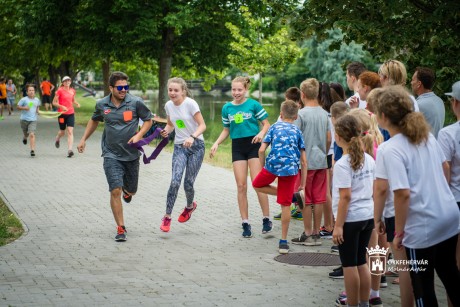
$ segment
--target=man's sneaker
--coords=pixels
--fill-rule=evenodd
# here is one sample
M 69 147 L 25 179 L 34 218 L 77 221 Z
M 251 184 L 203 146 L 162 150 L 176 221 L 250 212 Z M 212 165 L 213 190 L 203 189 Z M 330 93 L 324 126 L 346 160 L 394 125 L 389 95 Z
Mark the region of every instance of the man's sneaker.
M 279 253 L 282 254 L 287 254 L 289 251 L 289 246 L 287 242 L 288 241 L 281 241 L 280 239 L 279 246 Z
M 60 147 L 60 140 L 56 140 L 55 143 L 55 147 L 58 148 Z
M 386 277 L 385 275 L 381 275 L 380 284 L 380 288 L 386 288 L 388 286 Z
M 323 228 L 322 226 L 319 232 L 320 237 L 323 239 L 331 239 L 332 237 L 332 231 L 325 230 L 327 229 L 323 226 Z
M 340 270 L 341 270 L 344 268 L 341 266 L 338 267 L 333 269 L 334 272 Z
M 263 222 L 262 234 L 264 234 L 268 233 L 272 231 L 273 225 L 271 221 L 270 222 L 269 218 L 265 218 L 264 217 Z
M 33 158 L 35 155 L 35 154 L 34 150 L 31 150 L 30 154 Z
M 22 143 L 25 145 L 27 145 L 27 138 L 23 138 Z
M 164 217 L 163 216 L 161 227 L 160 225 L 160 230 L 162 230 L 164 232 L 168 232 L 170 231 L 171 219 L 172 218 Z
M 251 225 L 247 223 L 244 223 L 242 224 L 243 230 L 242 236 L 245 238 L 251 238 L 252 236 Z
M 117 226 L 117 235 L 115 237 L 115 241 L 120 242 L 126 241 L 127 240 L 127 236 L 126 234 L 127 232 L 125 226 Z
M 299 220 L 303 220 L 302 212 L 299 212 L 295 209 L 291 211 L 291 218 L 293 218 Z
M 132 195 L 128 194 L 125 190 L 126 189 L 122 188 L 122 198 L 125 203 L 130 203 L 132 199 Z
M 183 223 L 188 221 L 191 217 L 192 213 L 196 210 L 197 206 L 197 203 L 194 201 L 192 205 L 194 206 L 190 209 L 188 208 L 184 208 L 183 212 L 179 215 L 178 220 L 178 222 Z
M 369 299 L 369 306 L 372 307 L 383 307 L 383 305 L 382 301 L 380 297 L 376 297 Z
M 310 246 L 314 246 L 317 245 L 312 235 L 311 236 L 307 236 L 304 231 L 299 237 L 295 238 L 294 238 L 290 241 L 294 244 Z
M 339 267 L 341 268 L 334 269 L 333 271 L 329 273 L 329 277 L 335 279 L 342 279 L 344 278 L 343 271 L 343 267 Z
M 334 245 L 332 246 L 331 247 L 331 252 L 335 253 L 339 253 L 339 249 L 338 245 Z
M 273 219 L 276 220 L 281 220 L 281 214 L 282 216 L 281 211 L 280 213 L 274 216 Z
M 74 152 L 71 150 L 68 151 L 68 156 L 66 157 L 71 158 L 73 155 L 74 157 Z

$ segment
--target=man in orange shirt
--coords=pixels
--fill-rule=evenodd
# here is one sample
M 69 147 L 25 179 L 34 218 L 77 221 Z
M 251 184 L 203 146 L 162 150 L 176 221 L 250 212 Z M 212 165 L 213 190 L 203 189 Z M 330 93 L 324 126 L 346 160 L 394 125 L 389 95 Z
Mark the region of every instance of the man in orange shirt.
M 54 89 L 55 88 L 53 84 L 51 83 L 46 79 L 44 79 L 40 86 L 42 93 L 42 104 L 46 105 L 45 106 L 45 110 L 47 111 L 52 110 L 51 103 L 51 93 Z
M 8 105 L 7 96 L 7 92 L 6 88 L 5 79 L 6 78 L 2 77 L 0 79 L 0 119 L 3 119 L 3 109 L 4 109 L 6 105 L 7 110 L 8 108 L 9 115 L 11 115 L 11 109 L 9 103 Z

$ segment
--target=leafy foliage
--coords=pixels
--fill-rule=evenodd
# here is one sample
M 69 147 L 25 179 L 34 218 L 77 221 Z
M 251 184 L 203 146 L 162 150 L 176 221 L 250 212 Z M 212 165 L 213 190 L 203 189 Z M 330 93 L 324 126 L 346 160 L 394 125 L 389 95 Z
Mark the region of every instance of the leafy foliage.
M 435 69 L 442 88 L 447 89 L 452 84 L 454 80 L 459 78 L 460 64 L 457 57 L 460 53 L 460 13 L 460 2 L 456 0 L 435 1 L 423 0 L 347 0 L 343 1 L 323 0 L 310 0 L 304 2 L 303 6 L 294 19 L 293 26 L 296 31 L 297 35 L 310 36 L 316 34 L 320 40 L 327 38 L 328 29 L 340 28 L 344 34 L 344 41 L 361 43 L 375 58 L 381 61 L 392 58 L 402 60 L 406 65 L 410 73 L 417 66 L 426 66 Z

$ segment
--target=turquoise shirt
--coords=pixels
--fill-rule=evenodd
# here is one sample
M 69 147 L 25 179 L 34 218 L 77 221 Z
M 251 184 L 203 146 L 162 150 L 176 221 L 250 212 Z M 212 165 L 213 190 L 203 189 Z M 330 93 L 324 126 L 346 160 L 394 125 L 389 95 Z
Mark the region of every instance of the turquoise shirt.
M 28 96 L 24 97 L 18 102 L 18 106 L 24 107 L 28 105 L 30 109 L 28 111 L 26 110 L 21 110 L 20 120 L 31 121 L 37 121 L 37 109 L 40 105 L 41 104 L 39 99 L 37 98 L 30 98 Z
M 259 122 L 267 118 L 268 114 L 258 101 L 249 98 L 243 104 L 236 105 L 231 102 L 227 102 L 222 109 L 222 122 L 224 127 L 229 128 L 230 132 L 230 138 L 232 139 L 248 137 L 257 135 L 260 131 L 259 126 Z

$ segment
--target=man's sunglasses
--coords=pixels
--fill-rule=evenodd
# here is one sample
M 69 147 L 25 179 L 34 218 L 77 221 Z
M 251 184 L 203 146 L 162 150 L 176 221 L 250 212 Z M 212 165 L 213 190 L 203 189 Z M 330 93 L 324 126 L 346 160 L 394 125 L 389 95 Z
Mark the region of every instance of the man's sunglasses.
M 115 86 L 115 87 L 118 91 L 122 91 L 123 89 L 127 91 L 129 90 L 129 85 L 125 85 L 123 86 Z

